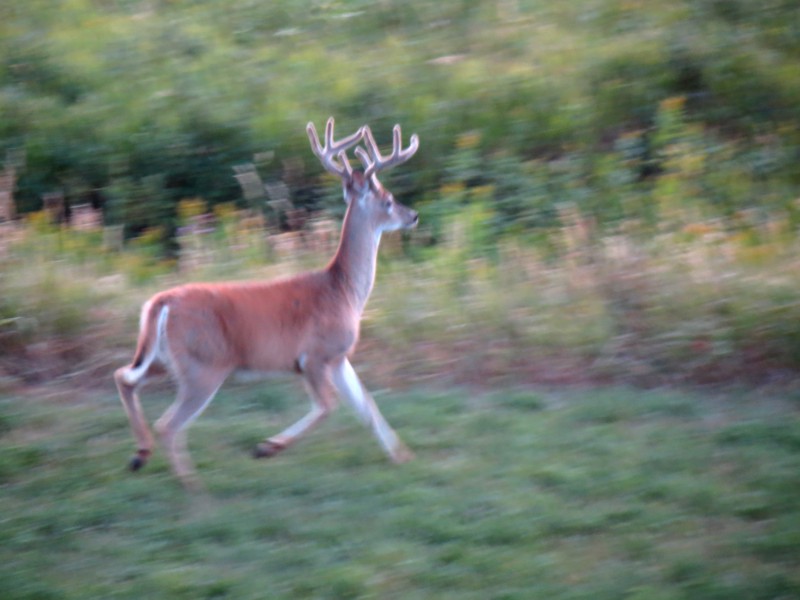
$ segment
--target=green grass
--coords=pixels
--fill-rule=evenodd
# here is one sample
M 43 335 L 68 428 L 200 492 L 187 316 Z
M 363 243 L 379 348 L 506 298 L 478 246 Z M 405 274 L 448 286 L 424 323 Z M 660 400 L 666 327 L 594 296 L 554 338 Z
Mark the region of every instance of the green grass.
M 376 392 L 384 413 L 418 455 L 414 463 L 391 467 L 367 431 L 344 408 L 297 446 L 273 461 L 253 461 L 247 454 L 254 443 L 300 416 L 307 403 L 299 387 L 272 384 L 225 388 L 189 434 L 192 452 L 208 495 L 188 496 L 172 477 L 161 454 L 135 476 L 123 469 L 134 444 L 112 388 L 83 393 L 42 388 L 0 400 L 0 594 L 4 599 L 109 598 L 637 598 L 787 598 L 800 596 L 800 511 L 796 498 L 800 483 L 800 428 L 797 399 L 768 397 L 761 393 L 702 394 L 620 388 L 552 390 L 506 389 L 481 394 L 465 388 Z M 169 403 L 168 392 L 153 390 L 144 400 L 151 420 Z

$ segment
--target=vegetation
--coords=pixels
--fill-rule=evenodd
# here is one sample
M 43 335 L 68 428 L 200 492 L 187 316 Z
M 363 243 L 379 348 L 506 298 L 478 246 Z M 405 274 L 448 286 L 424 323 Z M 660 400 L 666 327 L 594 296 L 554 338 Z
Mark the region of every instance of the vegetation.
M 637 1 L 383 2 L 107 2 L 71 0 L 58 3 L 6 2 L 0 9 L 0 154 L 19 167 L 15 195 L 23 226 L 1 237 L 0 368 L 8 377 L 100 372 L 114 340 L 83 307 L 91 305 L 103 323 L 135 325 L 135 301 L 165 282 L 204 278 L 258 276 L 321 263 L 325 258 L 295 257 L 275 252 L 274 233 L 300 227 L 287 218 L 286 207 L 341 214 L 338 187 L 320 173 L 303 133 L 304 123 L 335 115 L 344 131 L 368 121 L 384 143 L 394 121 L 421 135 L 421 151 L 386 185 L 421 211 L 421 227 L 380 271 L 381 283 L 366 322 L 365 342 L 388 347 L 414 372 L 428 372 L 424 363 L 453 365 L 456 377 L 519 374 L 521 356 L 539 356 L 536 380 L 569 372 L 649 384 L 678 381 L 725 381 L 735 374 L 759 382 L 791 378 L 800 364 L 797 269 L 800 183 L 796 166 L 800 150 L 799 7 L 788 0 L 761 2 L 698 0 L 663 3 Z M 90 202 L 103 208 L 106 233 L 52 229 L 41 209 L 43 194 L 62 191 L 69 206 Z M 254 173 L 280 192 L 280 203 L 259 187 L 243 192 L 233 174 Z M 199 234 L 189 225 L 208 210 L 212 232 Z M 125 247 L 107 240 L 123 227 Z M 483 339 L 495 340 L 487 361 Z
M 22 151 L 26 162 L 16 192 L 21 211 L 37 210 L 43 193 L 61 188 L 71 204 L 90 200 L 104 205 L 107 222 L 125 224 L 129 236 L 158 225 L 166 238 L 174 235 L 177 201 L 200 196 L 212 204 L 242 200 L 231 167 L 261 157 L 259 168 L 267 181 L 286 183 L 295 202 L 313 207 L 332 194 L 317 181 L 318 167 L 310 158 L 302 128 L 334 114 L 346 130 L 368 121 L 384 139 L 394 121 L 421 134 L 423 143 L 416 164 L 391 182 L 400 195 L 416 201 L 438 201 L 443 192 L 458 189 L 461 203 L 480 195 L 492 205 L 494 232 L 542 234 L 556 223 L 556 205 L 567 201 L 608 227 L 630 218 L 661 226 L 675 219 L 730 218 L 743 209 L 754 209 L 759 222 L 771 215 L 797 223 L 800 93 L 798 7 L 792 0 L 747 1 L 685 0 L 668 3 L 622 0 L 579 0 L 563 4 L 535 0 L 435 2 L 329 2 L 284 0 L 272 2 L 126 2 L 78 0 L 53 3 L 4 1 L 0 18 L 0 150 Z M 691 206 L 689 215 L 674 215 L 675 208 Z
M 364 320 L 360 353 L 387 383 L 418 376 L 462 384 L 614 382 L 647 386 L 680 383 L 738 383 L 796 385 L 800 356 L 798 242 L 777 222 L 760 223 L 751 235 L 744 231 L 727 233 L 719 222 L 691 224 L 673 232 L 663 231 L 646 240 L 637 231 L 606 234 L 572 207 L 562 205 L 547 245 L 534 245 L 518 237 L 493 238 L 487 231 L 488 206 L 476 198 L 468 207 L 437 219 L 437 205 L 422 206 L 423 226 L 407 240 L 386 236 L 377 283 Z M 177 262 L 162 260 L 156 231 L 137 238 L 123 252 L 106 246 L 101 231 L 77 231 L 48 225 L 43 214 L 30 219 L 0 258 L 0 379 L 11 385 L 61 378 L 91 384 L 131 358 L 140 304 L 156 290 L 185 281 L 272 277 L 321 266 L 335 249 L 336 234 L 311 225 L 307 234 L 264 234 L 261 222 L 226 205 L 217 205 L 215 228 L 182 225 Z M 202 218 L 202 205 L 181 203 L 182 223 Z M 437 245 L 425 245 L 436 229 Z
M 717 396 L 625 389 L 534 392 L 516 388 L 488 394 L 457 388 L 378 394 L 386 415 L 418 453 L 416 462 L 389 468 L 380 449 L 352 415 L 342 409 L 305 441 L 273 462 L 253 461 L 247 452 L 256 440 L 296 419 L 306 406 L 302 390 L 280 386 L 227 388 L 193 428 L 190 445 L 209 493 L 203 497 L 186 496 L 170 473 L 162 454 L 134 476 L 123 469 L 132 447 L 125 417 L 108 385 L 100 392 L 79 395 L 41 387 L 35 395 L 13 395 L 0 402 L 0 587 L 6 599 L 167 598 L 551 598 L 646 599 L 793 598 L 800 595 L 800 513 L 796 499 L 800 470 L 800 432 L 795 403 L 746 392 Z M 166 406 L 170 398 L 152 391 L 147 402 L 151 415 Z
M 0 594 L 9 599 L 126 598 L 485 598 L 772 599 L 800 597 L 798 484 L 800 353 L 800 61 L 800 3 L 788 0 L 686 0 L 662 3 L 641 0 L 277 1 L 12 0 L 0 3 L 0 166 L 18 168 L 14 196 L 21 219 L 0 225 Z M 421 213 L 420 228 L 404 238 L 386 236 L 355 362 L 389 418 L 420 459 L 390 470 L 369 434 L 342 410 L 298 448 L 267 464 L 246 458 L 252 444 L 296 418 L 305 402 L 300 391 L 282 384 L 226 387 L 189 436 L 208 495 L 194 498 L 183 495 L 160 454 L 135 477 L 122 470 L 133 444 L 109 376 L 133 351 L 139 306 L 154 291 L 183 281 L 271 277 L 322 265 L 335 247 L 341 195 L 308 150 L 305 122 L 333 115 L 344 132 L 369 121 L 382 144 L 396 121 L 422 138 L 418 156 L 385 183 Z M 43 209 L 43 195 L 62 192 L 69 208 L 88 202 L 103 210 L 103 228 L 68 226 Z M 153 418 L 170 393 L 156 385 L 144 405 Z M 244 173 L 270 187 L 239 185 Z

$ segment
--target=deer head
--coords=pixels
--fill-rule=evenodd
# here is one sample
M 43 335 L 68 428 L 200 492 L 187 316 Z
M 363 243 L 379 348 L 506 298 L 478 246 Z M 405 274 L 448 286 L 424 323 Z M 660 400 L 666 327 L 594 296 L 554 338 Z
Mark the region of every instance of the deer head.
M 329 172 L 339 177 L 342 181 L 344 199 L 348 206 L 348 213 L 358 214 L 358 221 L 363 222 L 378 233 L 416 227 L 419 213 L 396 201 L 392 193 L 383 187 L 377 176 L 380 172 L 403 163 L 410 159 L 418 148 L 419 142 L 416 134 L 412 135 L 408 148 L 402 148 L 400 125 L 395 125 L 393 132 L 393 144 L 392 153 L 384 158 L 369 127 L 364 125 L 355 133 L 338 142 L 333 139 L 334 119 L 330 118 L 326 124 L 325 147 L 321 146 L 313 123 L 308 124 L 307 131 L 313 152 Z M 347 150 L 359 143 L 363 138 L 366 148 L 356 147 L 355 152 L 363 167 L 363 171 L 353 170 L 347 156 Z

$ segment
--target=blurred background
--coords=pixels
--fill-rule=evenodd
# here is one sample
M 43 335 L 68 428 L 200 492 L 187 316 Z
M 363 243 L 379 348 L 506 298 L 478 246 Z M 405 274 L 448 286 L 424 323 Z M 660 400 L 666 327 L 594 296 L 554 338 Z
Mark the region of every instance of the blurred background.
M 0 596 L 5 600 L 116 598 L 276 598 L 698 600 L 800 598 L 800 82 L 800 2 L 789 0 L 0 0 Z M 111 375 L 133 356 L 140 306 L 152 293 L 182 282 L 273 277 L 324 266 L 335 250 L 344 209 L 340 185 L 312 156 L 304 127 L 312 120 L 319 131 L 331 115 L 341 137 L 367 123 L 387 150 L 395 122 L 422 144 L 413 159 L 380 177 L 387 188 L 421 214 L 416 231 L 384 235 L 374 288 L 353 365 L 417 460 L 392 469 L 367 431 L 344 409 L 274 463 L 248 459 L 253 444 L 302 417 L 308 398 L 294 381 L 225 386 L 188 437 L 207 496 L 182 493 L 161 452 L 136 476 L 123 469 L 134 445 Z M 142 394 L 151 422 L 174 398 L 173 388 L 157 385 Z
M 402 373 L 444 381 L 620 381 L 644 383 L 795 380 L 800 364 L 800 275 L 797 237 L 800 213 L 800 7 L 790 0 L 685 0 L 667 3 L 641 0 L 282 1 L 12 1 L 0 6 L 0 376 L 7 381 L 108 378 L 111 366 L 129 359 L 140 301 L 165 285 L 192 279 L 263 277 L 323 265 L 335 248 L 343 207 L 338 183 L 325 174 L 309 149 L 304 127 L 335 115 L 340 136 L 368 122 L 385 148 L 394 122 L 422 139 L 414 160 L 386 176 L 385 185 L 421 213 L 421 227 L 410 235 L 385 240 L 377 287 L 366 317 L 362 355 L 376 378 L 394 381 Z

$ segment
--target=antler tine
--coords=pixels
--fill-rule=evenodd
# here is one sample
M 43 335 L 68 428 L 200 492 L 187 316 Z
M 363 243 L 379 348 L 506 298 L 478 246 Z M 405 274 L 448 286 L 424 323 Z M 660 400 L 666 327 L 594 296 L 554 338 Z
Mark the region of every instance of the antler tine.
M 355 148 L 355 153 L 357 157 L 361 161 L 364 171 L 365 176 L 369 176 L 368 173 L 372 174 L 371 173 L 371 169 L 374 169 L 375 165 L 374 161 L 370 157 L 368 153 L 360 146 Z
M 417 134 L 412 134 L 408 147 L 403 150 L 402 145 L 401 127 L 397 123 L 393 129 L 393 146 L 391 155 L 387 157 L 382 156 L 369 126 L 364 126 L 364 137 L 366 142 L 367 152 L 360 148 L 356 148 L 356 153 L 365 168 L 364 174 L 366 178 L 374 177 L 381 171 L 402 163 L 410 159 L 418 149 L 419 141 Z
M 337 154 L 348 177 L 352 175 L 353 170 L 346 153 L 346 149 Z M 360 148 L 357 148 L 356 151 L 357 152 Z
M 325 147 L 321 146 L 317 132 L 312 121 L 307 124 L 307 131 L 312 151 L 320 160 L 324 168 L 331 173 L 340 177 L 349 177 L 352 173 L 352 169 L 346 157 L 346 151 L 361 140 L 364 134 L 363 127 L 359 128 L 356 132 L 338 141 L 334 141 L 334 120 L 331 116 L 326 123 L 325 134 Z M 339 164 L 335 159 L 337 155 L 343 164 Z
M 320 144 L 318 135 L 315 127 L 313 122 L 309 122 L 306 128 L 307 132 L 310 142 L 313 153 L 318 157 L 322 157 L 324 153 Z

